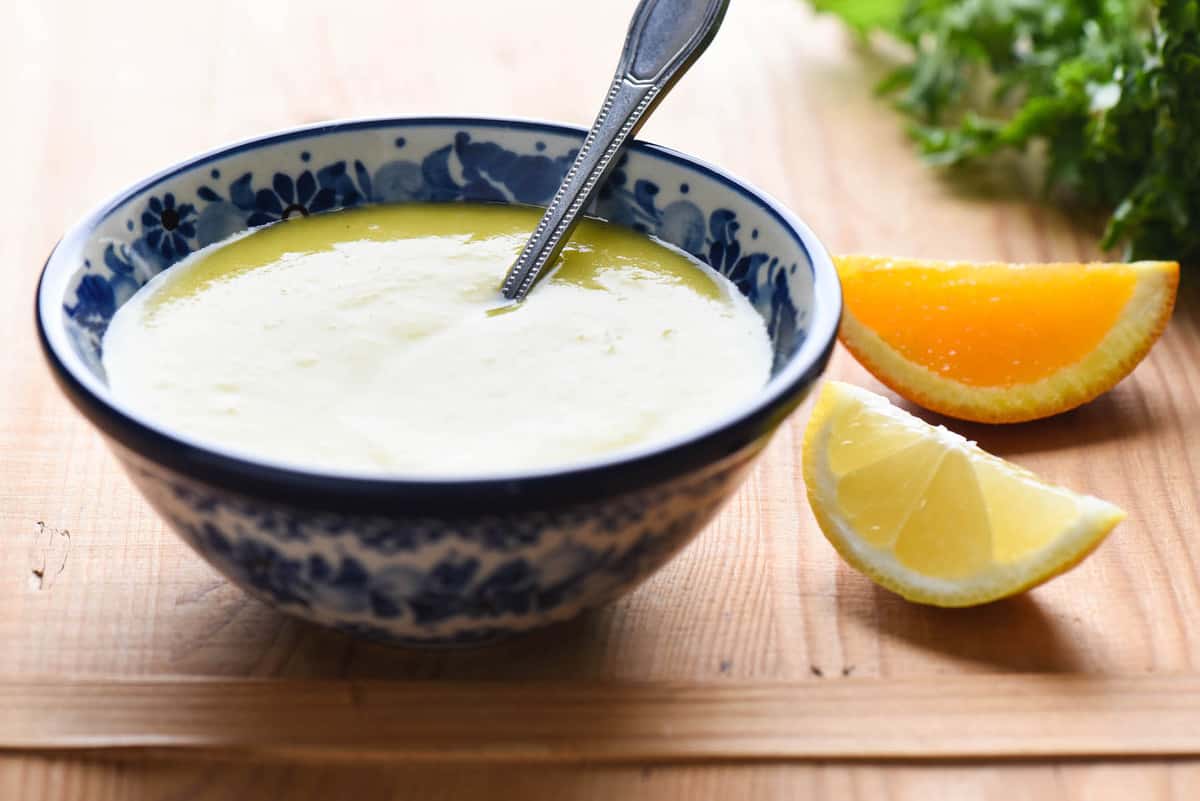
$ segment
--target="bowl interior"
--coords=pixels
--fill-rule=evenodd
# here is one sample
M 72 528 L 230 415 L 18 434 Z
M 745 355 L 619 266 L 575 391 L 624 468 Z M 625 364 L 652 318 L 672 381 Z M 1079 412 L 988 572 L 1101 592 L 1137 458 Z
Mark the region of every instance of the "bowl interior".
M 48 346 L 66 371 L 104 404 L 121 409 L 107 390 L 101 361 L 101 339 L 114 314 L 148 279 L 198 249 L 246 229 L 301 216 L 374 203 L 431 202 L 490 202 L 547 205 L 583 139 L 579 129 L 547 123 L 495 119 L 417 118 L 358 121 L 299 129 L 230 146 L 196 158 L 150 178 L 111 200 L 66 236 L 48 262 L 39 292 L 39 317 Z M 615 223 L 649 233 L 698 257 L 729 278 L 764 318 L 774 349 L 773 377 L 765 389 L 761 405 L 799 383 L 826 354 L 840 316 L 840 297 L 834 270 L 813 233 L 778 204 L 713 167 L 645 142 L 632 144 L 589 211 Z

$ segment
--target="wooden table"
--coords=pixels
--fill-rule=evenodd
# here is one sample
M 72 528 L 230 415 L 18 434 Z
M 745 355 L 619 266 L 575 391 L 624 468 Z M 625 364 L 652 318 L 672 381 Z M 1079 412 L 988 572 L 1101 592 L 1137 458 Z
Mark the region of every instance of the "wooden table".
M 587 123 L 607 81 L 633 1 L 525 0 L 434 3 L 209 0 L 206 4 L 2 0 L 6 42 L 0 49 L 4 226 L 0 257 L 0 747 L 47 735 L 41 747 L 0 757 L 0 798 L 29 799 L 407 798 L 640 799 L 644 798 L 1077 799 L 1197 799 L 1200 789 L 1200 645 L 1200 297 L 1189 273 L 1174 321 L 1149 359 L 1110 395 L 1056 420 L 1014 427 L 954 426 L 987 447 L 1050 478 L 1122 504 L 1130 519 L 1079 569 L 1027 596 L 973 610 L 942 611 L 909 605 L 847 569 L 819 534 L 804 501 L 797 460 L 805 408 L 782 430 L 741 493 L 685 553 L 628 599 L 568 625 L 483 651 L 416 653 L 370 645 L 287 619 L 228 585 L 170 533 L 134 492 L 95 433 L 58 396 L 35 348 L 30 310 L 38 268 L 60 232 L 110 192 L 164 164 L 238 137 L 325 118 L 435 112 L 522 115 Z M 869 92 L 885 65 L 856 49 L 834 21 L 814 19 L 798 0 L 737 0 L 717 42 L 646 127 L 644 136 L 724 166 L 790 204 L 837 251 L 1028 260 L 1092 258 L 1094 233 L 1003 185 L 993 196 L 940 181 L 914 159 L 896 117 Z M 186 746 L 147 752 L 68 752 L 67 746 L 111 744 L 124 727 L 144 732 L 157 724 Z M 831 375 L 879 388 L 845 353 L 837 354 Z M 287 722 L 311 726 L 308 748 L 282 748 Z M 249 732 L 266 752 L 228 748 L 237 731 Z M 423 735 L 436 729 L 440 746 L 422 751 Z

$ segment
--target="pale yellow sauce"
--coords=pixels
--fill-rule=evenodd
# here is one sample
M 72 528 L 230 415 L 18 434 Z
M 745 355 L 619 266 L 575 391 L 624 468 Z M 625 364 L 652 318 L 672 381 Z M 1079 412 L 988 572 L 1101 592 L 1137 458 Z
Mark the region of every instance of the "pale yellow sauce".
M 207 443 L 297 466 L 386 474 L 483 474 L 561 466 L 662 440 L 702 427 L 750 399 L 767 381 L 772 354 L 762 320 L 727 280 L 693 259 L 635 232 L 593 220 L 579 227 L 555 272 L 517 306 L 504 306 L 497 286 L 539 217 L 533 208 L 441 204 L 374 207 L 287 221 L 202 251 L 153 279 L 117 312 L 104 339 L 104 365 L 113 394 L 139 414 Z

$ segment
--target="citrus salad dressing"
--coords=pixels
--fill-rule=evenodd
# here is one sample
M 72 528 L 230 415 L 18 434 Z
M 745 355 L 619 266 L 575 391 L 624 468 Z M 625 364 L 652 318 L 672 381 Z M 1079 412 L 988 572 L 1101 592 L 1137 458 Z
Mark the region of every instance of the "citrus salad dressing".
M 104 338 L 103 363 L 116 398 L 151 420 L 207 443 L 296 466 L 385 474 L 487 474 L 567 465 L 696 430 L 750 399 L 767 381 L 772 356 L 763 321 L 727 280 L 697 261 L 636 232 L 591 219 L 580 224 L 556 271 L 518 306 L 503 306 L 497 287 L 539 217 L 539 210 L 519 207 L 434 204 L 373 207 L 287 221 L 200 251 L 154 278 L 117 312 Z

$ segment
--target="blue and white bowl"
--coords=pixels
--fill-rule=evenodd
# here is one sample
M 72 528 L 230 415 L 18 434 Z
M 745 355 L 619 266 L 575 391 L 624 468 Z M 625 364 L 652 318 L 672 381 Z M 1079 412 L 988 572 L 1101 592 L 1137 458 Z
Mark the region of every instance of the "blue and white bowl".
M 780 423 L 800 403 L 829 359 L 842 306 L 836 275 L 824 248 L 807 227 L 772 199 L 713 167 L 661 147 L 636 142 L 601 192 L 592 213 L 652 234 L 695 255 L 729 277 L 766 320 L 775 355 L 772 378 L 753 401 L 687 437 L 562 469 L 479 478 L 414 475 L 384 479 L 351 473 L 309 472 L 229 453 L 134 414 L 111 394 L 100 362 L 101 337 L 113 315 L 148 279 L 197 249 L 248 228 L 304 215 L 373 203 L 482 201 L 546 205 L 583 139 L 581 129 L 554 124 L 489 118 L 405 118 L 358 121 L 302 128 L 225 147 L 166 170 L 120 193 L 65 235 L 43 268 L 35 315 L 44 352 L 64 393 L 106 437 L 125 469 L 153 507 L 213 566 L 241 587 L 285 612 L 338 628 L 406 644 L 472 644 L 562 620 L 630 591 L 685 545 L 717 513 Z

